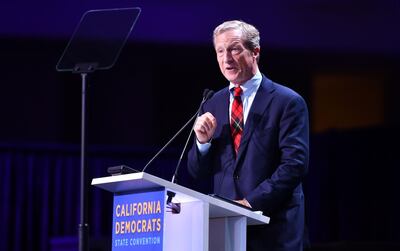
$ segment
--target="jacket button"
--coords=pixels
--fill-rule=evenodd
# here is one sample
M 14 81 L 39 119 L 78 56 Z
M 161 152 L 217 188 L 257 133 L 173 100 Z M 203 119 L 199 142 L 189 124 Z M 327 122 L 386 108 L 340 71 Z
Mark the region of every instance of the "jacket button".
M 234 179 L 237 180 L 239 179 L 239 175 L 234 175 Z

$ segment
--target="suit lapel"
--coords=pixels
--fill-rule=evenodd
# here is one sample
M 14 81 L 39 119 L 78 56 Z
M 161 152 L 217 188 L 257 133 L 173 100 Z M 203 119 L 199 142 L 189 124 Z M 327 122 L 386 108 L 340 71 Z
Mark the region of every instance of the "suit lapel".
M 263 78 L 260 86 L 257 92 L 249 112 L 246 122 L 244 131 L 242 136 L 238 154 L 235 165 L 235 169 L 241 158 L 243 158 L 246 152 L 247 147 L 253 133 L 264 113 L 267 108 L 272 100 L 272 96 L 271 94 L 274 90 L 272 82 L 263 75 Z
M 230 89 L 226 88 L 223 93 L 219 102 L 218 107 L 216 107 L 216 109 L 217 117 L 221 119 L 221 125 L 228 124 L 229 126 L 229 100 L 230 96 L 229 90 Z
M 217 109 L 218 117 L 221 118 L 221 133 L 225 135 L 221 137 L 229 139 L 229 144 L 232 145 L 231 150 L 228 155 L 230 156 L 226 156 L 234 162 L 235 156 L 233 148 L 233 144 L 231 135 L 230 124 L 229 107 L 230 93 L 228 88 L 226 88 L 226 90 L 223 95 L 222 101 L 220 105 Z

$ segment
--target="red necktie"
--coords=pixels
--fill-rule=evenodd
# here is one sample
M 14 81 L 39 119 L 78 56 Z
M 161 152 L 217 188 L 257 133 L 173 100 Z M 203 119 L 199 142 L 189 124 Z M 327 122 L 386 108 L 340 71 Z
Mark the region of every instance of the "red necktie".
M 234 148 L 236 155 L 237 155 L 240 143 L 244 125 L 243 120 L 243 106 L 241 98 L 241 96 L 243 92 L 241 88 L 239 87 L 235 87 L 234 90 L 234 94 L 233 92 L 234 97 L 231 109 L 231 130 Z

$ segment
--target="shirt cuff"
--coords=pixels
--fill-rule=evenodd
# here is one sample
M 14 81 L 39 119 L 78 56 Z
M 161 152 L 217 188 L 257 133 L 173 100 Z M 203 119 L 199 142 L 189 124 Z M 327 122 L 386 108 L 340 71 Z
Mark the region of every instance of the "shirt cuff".
M 196 139 L 196 141 L 197 147 L 201 155 L 203 155 L 207 154 L 207 151 L 208 153 L 210 146 L 211 148 L 211 143 L 209 142 L 203 144 L 201 143 Z

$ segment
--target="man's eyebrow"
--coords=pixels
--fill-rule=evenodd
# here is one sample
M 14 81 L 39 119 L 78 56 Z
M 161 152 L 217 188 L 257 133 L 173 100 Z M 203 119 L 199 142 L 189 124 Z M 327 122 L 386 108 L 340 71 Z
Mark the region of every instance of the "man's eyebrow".
M 241 44 L 239 43 L 241 42 L 233 42 L 233 43 L 227 46 L 227 48 L 230 48 L 235 47 Z

